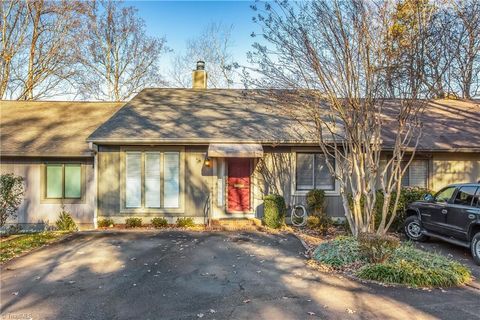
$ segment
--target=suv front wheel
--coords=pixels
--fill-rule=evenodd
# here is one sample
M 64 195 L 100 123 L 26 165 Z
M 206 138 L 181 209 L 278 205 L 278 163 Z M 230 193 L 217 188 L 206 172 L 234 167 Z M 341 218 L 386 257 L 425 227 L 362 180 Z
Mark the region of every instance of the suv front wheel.
M 405 220 L 404 227 L 404 231 L 406 235 L 410 240 L 417 241 L 425 241 L 429 238 L 422 233 L 422 228 L 420 220 L 415 216 L 410 216 Z
M 471 243 L 471 251 L 474 262 L 478 265 L 480 265 L 480 232 L 477 232 L 473 237 Z

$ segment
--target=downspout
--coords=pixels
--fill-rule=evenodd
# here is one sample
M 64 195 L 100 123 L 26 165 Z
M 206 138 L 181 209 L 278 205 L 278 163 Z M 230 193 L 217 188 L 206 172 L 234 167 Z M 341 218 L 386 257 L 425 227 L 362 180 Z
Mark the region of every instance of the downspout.
M 93 224 L 95 230 L 98 226 L 97 222 L 98 210 L 98 146 L 94 144 L 91 142 L 89 142 L 89 149 L 91 150 L 94 157 L 94 207 Z

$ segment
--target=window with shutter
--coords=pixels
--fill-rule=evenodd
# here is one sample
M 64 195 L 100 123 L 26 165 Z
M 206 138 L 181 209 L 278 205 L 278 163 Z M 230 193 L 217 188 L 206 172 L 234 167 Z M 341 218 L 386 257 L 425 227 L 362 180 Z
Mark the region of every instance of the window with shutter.
M 314 179 L 313 175 L 314 161 L 314 154 L 310 153 L 296 153 L 296 184 L 297 190 L 310 190 L 314 188 Z
M 402 186 L 420 187 L 424 188 L 428 188 L 428 160 L 413 160 L 402 178 Z
M 310 190 L 314 189 L 333 190 L 335 189 L 335 178 L 331 175 L 327 165 L 325 155 L 320 153 L 296 153 L 296 190 Z
M 315 154 L 315 169 L 314 173 L 315 179 L 315 188 L 325 190 L 334 190 L 335 186 L 334 182 L 334 178 L 331 174 L 326 163 L 326 159 L 324 154 Z
M 145 206 L 149 208 L 159 208 L 160 206 L 161 185 L 160 174 L 161 170 L 160 157 L 160 152 L 146 152 L 145 155 Z
M 125 183 L 126 189 L 126 202 L 125 206 L 128 208 L 137 208 L 141 207 L 141 192 L 142 187 L 141 182 L 141 152 L 126 152 L 126 179 Z
M 179 206 L 180 187 L 179 182 L 179 165 L 180 167 L 179 158 L 179 152 L 165 152 L 164 155 L 164 208 L 178 208 Z

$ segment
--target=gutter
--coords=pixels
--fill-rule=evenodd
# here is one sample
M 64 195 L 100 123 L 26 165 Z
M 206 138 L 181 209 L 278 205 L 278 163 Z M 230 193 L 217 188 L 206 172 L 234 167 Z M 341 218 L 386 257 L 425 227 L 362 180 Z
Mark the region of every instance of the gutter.
M 318 146 L 320 142 L 312 140 L 231 140 L 223 139 L 209 140 L 197 138 L 193 139 L 131 139 L 114 139 L 92 140 L 87 140 L 90 144 L 94 143 L 98 145 L 206 145 L 215 143 L 224 144 L 259 144 L 271 146 Z M 443 152 L 452 153 L 456 152 L 469 153 L 480 153 L 480 147 L 462 147 L 443 149 L 427 148 L 429 149 L 417 148 L 415 152 Z M 382 151 L 393 151 L 392 147 L 382 148 Z
M 51 158 L 91 158 L 94 156 L 92 153 L 72 154 L 58 153 L 60 154 L 52 153 L 18 153 L 10 152 L 4 153 L 6 152 L 0 152 L 0 157 L 20 157 Z
M 94 208 L 93 223 L 94 229 L 98 229 L 98 146 L 92 143 L 89 143 L 89 149 L 92 150 L 92 153 L 94 157 L 94 164 L 93 162 L 94 170 L 94 204 Z

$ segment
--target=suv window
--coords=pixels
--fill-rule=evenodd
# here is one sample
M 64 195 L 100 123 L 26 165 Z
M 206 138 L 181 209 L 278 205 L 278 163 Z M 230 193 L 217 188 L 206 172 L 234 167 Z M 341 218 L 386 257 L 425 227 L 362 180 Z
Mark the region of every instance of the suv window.
M 473 200 L 473 205 L 474 207 L 476 203 L 476 206 L 480 208 L 480 187 L 478 187 L 476 194 Z
M 447 202 L 451 199 L 456 188 L 457 187 L 451 186 L 453 187 L 448 187 L 438 192 L 435 196 L 435 202 Z
M 470 206 L 472 206 L 474 198 L 477 188 L 476 186 L 465 186 L 460 188 L 459 189 L 454 200 L 454 204 Z

